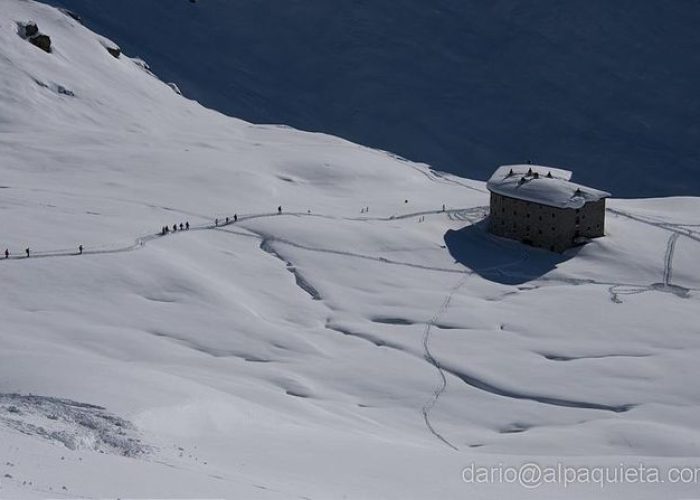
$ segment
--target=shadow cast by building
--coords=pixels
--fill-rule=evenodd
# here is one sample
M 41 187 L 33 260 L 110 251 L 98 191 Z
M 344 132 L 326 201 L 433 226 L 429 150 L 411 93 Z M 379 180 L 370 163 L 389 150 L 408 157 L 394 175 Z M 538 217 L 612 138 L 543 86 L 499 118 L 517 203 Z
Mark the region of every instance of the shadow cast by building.
M 456 262 L 463 265 L 486 280 L 502 284 L 515 285 L 523 284 L 541 277 L 554 269 L 560 264 L 575 256 L 580 248 L 572 248 L 561 254 L 531 247 L 518 242 L 494 236 L 488 232 L 489 218 L 457 230 L 449 230 L 443 235 L 446 247 Z

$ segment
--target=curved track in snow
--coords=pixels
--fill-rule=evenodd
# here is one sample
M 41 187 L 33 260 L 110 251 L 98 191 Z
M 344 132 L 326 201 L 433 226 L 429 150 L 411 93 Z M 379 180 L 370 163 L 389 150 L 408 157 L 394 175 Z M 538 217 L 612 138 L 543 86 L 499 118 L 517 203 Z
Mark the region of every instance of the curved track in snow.
M 663 284 L 666 286 L 672 285 L 671 284 L 673 265 L 673 258 L 677 241 L 680 236 L 680 233 L 674 232 L 669 238 L 665 255 L 664 261 Z
M 423 336 L 423 345 L 425 358 L 436 370 L 440 379 L 439 385 L 435 389 L 431 398 L 422 406 L 421 411 L 425 424 L 428 429 L 435 437 L 454 450 L 458 452 L 458 448 L 444 437 L 441 433 L 437 431 L 430 418 L 430 414 L 437 403 L 440 397 L 447 390 L 447 379 L 444 371 L 436 357 L 433 354 L 430 348 L 431 331 L 439 319 L 449 306 L 455 293 L 464 285 L 469 276 L 465 274 L 452 289 L 440 307 L 428 323 L 426 324 Z
M 607 210 L 613 214 L 667 231 L 671 232 L 667 242 L 664 258 L 662 282 L 645 285 L 613 284 L 609 287 L 610 299 L 616 303 L 623 303 L 619 295 L 631 295 L 643 293 L 650 291 L 657 291 L 671 293 L 677 296 L 685 298 L 692 289 L 672 284 L 673 260 L 678 239 L 683 236 L 700 243 L 700 233 L 688 228 L 697 226 L 690 224 L 678 224 L 655 220 L 616 209 L 608 208 Z

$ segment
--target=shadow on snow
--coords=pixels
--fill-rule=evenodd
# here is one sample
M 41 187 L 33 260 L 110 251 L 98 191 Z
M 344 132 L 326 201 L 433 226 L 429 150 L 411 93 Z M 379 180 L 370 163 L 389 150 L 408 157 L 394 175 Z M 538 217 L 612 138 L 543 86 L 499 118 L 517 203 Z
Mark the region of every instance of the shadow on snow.
M 572 258 L 579 252 L 577 248 L 569 249 L 563 254 L 554 253 L 541 249 L 528 246 L 513 240 L 497 237 L 488 233 L 488 218 L 458 230 L 448 230 L 444 236 L 445 246 L 455 260 L 483 278 L 496 283 L 511 285 L 519 285 L 536 279 L 556 268 L 559 264 Z

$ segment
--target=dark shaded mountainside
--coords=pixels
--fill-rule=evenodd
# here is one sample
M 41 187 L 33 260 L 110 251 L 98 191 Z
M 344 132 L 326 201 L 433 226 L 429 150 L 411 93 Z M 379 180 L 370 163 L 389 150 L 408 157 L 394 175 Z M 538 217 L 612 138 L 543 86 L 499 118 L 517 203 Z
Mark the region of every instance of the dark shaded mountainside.
M 49 2 L 78 12 L 88 26 L 118 42 L 129 55 L 143 57 L 163 80 L 176 82 L 185 95 L 222 112 L 257 123 L 284 123 L 300 129 L 325 132 L 431 164 L 433 168 L 484 180 L 498 164 L 528 160 L 574 169 L 577 181 L 611 191 L 618 197 L 700 195 L 700 29 L 700 4 L 695 0 L 662 1 L 598 0 L 579 2 L 504 0 L 483 1 L 471 0 L 284 0 L 54 0 Z

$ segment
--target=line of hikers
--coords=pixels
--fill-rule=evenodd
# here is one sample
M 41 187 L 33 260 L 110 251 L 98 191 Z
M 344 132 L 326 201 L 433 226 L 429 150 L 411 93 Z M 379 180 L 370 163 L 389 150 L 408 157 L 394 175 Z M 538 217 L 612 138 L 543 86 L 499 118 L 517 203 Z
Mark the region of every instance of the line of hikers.
M 224 221 L 222 221 L 222 225 L 227 225 L 231 223 L 231 219 L 230 217 L 226 217 Z M 238 217 L 236 213 L 235 215 L 234 213 L 233 220 L 234 223 L 238 221 Z M 219 222 L 220 222 L 218 218 L 216 218 L 215 221 L 215 227 L 219 227 Z
M 161 230 L 160 234 L 163 235 L 169 234 L 172 230 L 172 232 L 177 232 L 178 230 L 178 226 L 180 231 L 189 230 L 190 226 L 189 221 L 188 221 L 184 223 L 175 224 L 173 224 L 172 229 L 168 226 L 167 225 L 162 227 Z
M 162 226 L 160 234 L 163 236 L 169 234 L 170 232 L 185 231 L 190 230 L 190 224 L 188 220 L 185 223 L 173 224 L 172 229 L 168 225 Z M 227 225 L 233 222 L 237 222 L 238 218 L 237 214 L 234 214 L 232 220 L 230 217 L 226 217 L 223 221 L 223 225 Z M 5 249 L 4 254 L 4 259 L 9 259 L 11 255 L 9 249 Z M 78 247 L 78 255 L 82 255 L 84 252 L 84 248 L 81 243 Z M 369 207 L 363 207 L 360 213 L 369 213 Z M 30 249 L 28 246 L 25 250 L 26 257 L 30 258 Z M 277 206 L 277 214 L 282 215 L 282 206 Z M 215 222 L 215 227 L 219 227 L 220 220 L 216 217 Z M 442 206 L 442 212 L 447 211 L 444 203 Z M 426 218 L 424 217 L 419 218 L 419 222 L 423 222 Z M 308 210 L 307 213 L 310 215 L 312 211 Z M 404 200 L 406 204 L 409 200 Z
M 224 226 L 229 224 L 233 222 L 234 223 L 238 221 L 238 217 L 235 213 L 232 218 L 230 217 L 225 217 L 224 221 L 217 218 L 215 220 L 215 227 L 219 227 L 221 221 L 221 225 Z M 280 215 L 282 214 L 282 206 L 278 206 L 277 209 L 277 214 Z M 310 210 L 308 212 L 310 215 Z
M 9 249 L 5 249 L 4 253 L 4 257 L 5 259 L 9 259 L 11 255 Z M 78 255 L 82 255 L 84 251 L 84 247 L 81 243 L 78 247 Z M 25 254 L 28 259 L 31 256 L 30 249 L 28 246 L 25 250 Z

